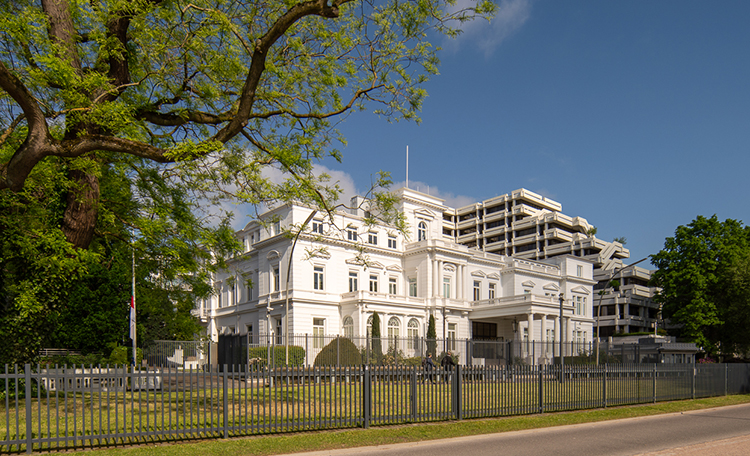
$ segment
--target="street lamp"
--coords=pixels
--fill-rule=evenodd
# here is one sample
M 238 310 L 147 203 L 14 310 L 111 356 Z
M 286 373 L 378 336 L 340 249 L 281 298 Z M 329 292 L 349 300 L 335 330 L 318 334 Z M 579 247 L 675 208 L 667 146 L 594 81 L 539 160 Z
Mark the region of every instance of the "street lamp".
M 288 257 L 288 260 L 285 289 L 285 325 L 286 329 L 285 346 L 285 363 L 288 368 L 289 362 L 289 287 L 290 273 L 294 250 L 297 242 L 302 232 L 304 231 L 306 227 L 317 213 L 317 210 L 313 210 L 306 219 L 296 234 Z
M 597 339 L 596 348 L 596 364 L 599 365 L 600 341 L 600 324 L 601 304 L 603 295 L 605 290 L 609 287 L 611 283 L 617 276 L 621 274 L 626 270 L 631 268 L 644 261 L 648 259 L 648 256 L 619 270 L 615 272 L 611 278 L 607 282 L 602 290 L 600 290 L 599 297 L 599 302 L 597 308 L 597 328 L 596 335 Z

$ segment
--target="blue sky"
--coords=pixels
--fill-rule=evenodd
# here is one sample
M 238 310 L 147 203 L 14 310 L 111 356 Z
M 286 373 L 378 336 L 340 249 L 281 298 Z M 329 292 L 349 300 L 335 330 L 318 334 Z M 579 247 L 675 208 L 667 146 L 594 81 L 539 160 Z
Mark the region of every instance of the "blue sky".
M 582 216 L 598 228 L 598 237 L 607 240 L 624 235 L 633 262 L 659 250 L 678 225 L 687 224 L 698 215 L 737 219 L 750 224 L 750 146 L 750 1 L 604 1 L 502 0 L 498 18 L 491 23 L 474 23 L 458 40 L 442 43 L 440 74 L 426 85 L 429 96 L 424 104 L 419 125 L 409 122 L 391 123 L 370 113 L 354 113 L 340 128 L 348 140 L 343 163 L 324 162 L 343 183 L 349 182 L 361 191 L 369 185 L 371 175 L 379 170 L 391 171 L 394 182 L 403 183 L 405 176 L 405 148 L 410 147 L 409 186 L 445 198 L 450 205 L 459 206 L 524 187 L 560 202 L 566 215 Z

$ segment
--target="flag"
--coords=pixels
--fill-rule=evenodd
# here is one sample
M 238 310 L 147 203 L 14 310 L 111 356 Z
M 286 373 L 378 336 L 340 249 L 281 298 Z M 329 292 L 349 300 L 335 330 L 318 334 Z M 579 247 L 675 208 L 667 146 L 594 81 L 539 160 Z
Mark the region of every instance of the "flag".
M 136 316 L 135 297 L 133 294 L 131 297 L 129 320 L 130 327 L 129 332 L 130 338 L 134 340 L 136 335 Z

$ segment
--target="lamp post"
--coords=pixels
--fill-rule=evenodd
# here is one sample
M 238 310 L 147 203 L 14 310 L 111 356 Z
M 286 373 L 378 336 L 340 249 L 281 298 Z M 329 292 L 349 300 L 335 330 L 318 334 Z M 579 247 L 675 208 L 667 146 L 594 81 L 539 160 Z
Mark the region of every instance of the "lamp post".
M 636 262 L 624 267 L 617 271 L 613 275 L 607 282 L 604 287 L 600 292 L 599 297 L 599 302 L 597 308 L 596 335 L 597 339 L 596 346 L 596 364 L 599 365 L 600 341 L 600 323 L 601 305 L 602 299 L 604 292 L 610 285 L 615 278 L 626 270 L 631 268 L 644 261 L 648 259 L 648 256 Z
M 305 229 L 306 227 L 317 213 L 317 210 L 313 210 L 306 219 L 298 231 L 295 235 L 291 249 L 288 258 L 285 289 L 285 325 L 286 329 L 285 342 L 285 364 L 288 368 L 289 360 L 289 288 L 290 272 L 293 259 L 293 253 L 297 242 L 301 234 Z
M 560 322 L 558 330 L 559 330 L 560 346 L 560 360 L 561 370 L 560 379 L 560 383 L 564 383 L 564 368 L 563 337 L 564 332 L 563 329 L 563 316 L 564 294 L 560 292 L 559 296 L 560 310 L 560 314 L 559 318 Z

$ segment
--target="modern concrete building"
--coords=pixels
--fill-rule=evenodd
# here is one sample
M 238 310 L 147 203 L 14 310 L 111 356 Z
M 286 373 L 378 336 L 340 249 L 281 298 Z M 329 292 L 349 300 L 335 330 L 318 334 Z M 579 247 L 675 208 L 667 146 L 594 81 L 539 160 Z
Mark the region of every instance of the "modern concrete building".
M 449 209 L 441 199 L 405 188 L 395 192 L 399 199 L 398 208 L 409 226 L 409 237 L 388 225 L 366 225 L 364 209 L 337 212 L 330 216 L 290 203 L 269 211 L 237 233 L 246 250 L 230 262 L 229 269 L 215 276 L 216 295 L 200 303 L 197 313 L 205 323 L 208 335 L 215 340 L 220 333 L 267 335 L 308 334 L 314 338 L 334 334 L 355 338 L 368 335 L 374 311 L 380 315 L 383 337 L 392 340 L 404 339 L 405 356 L 418 356 L 408 341 L 425 336 L 430 315 L 435 317 L 438 338 L 519 341 L 568 341 L 588 342 L 593 338 L 593 265 L 589 255 L 576 255 L 575 249 L 549 257 L 535 259 L 507 255 L 508 251 L 524 245 L 521 239 L 529 236 L 514 232 L 528 217 L 544 217 L 545 231 L 562 232 L 560 220 L 565 220 L 564 226 L 588 228 L 584 219 L 570 219 L 552 211 L 531 215 L 529 208 L 558 208 L 560 204 L 531 207 L 531 192 L 521 191 L 521 196 L 503 200 L 502 225 L 504 249 L 488 251 L 488 240 L 500 232 L 486 226 L 496 221 L 483 210 L 490 205 L 481 204 L 482 223 L 474 221 L 477 230 L 482 230 L 481 247 L 467 242 L 466 233 L 455 239 L 454 232 L 467 229 L 471 218 L 460 219 L 461 215 L 478 217 L 480 210 Z M 526 354 L 528 363 L 549 362 L 552 354 L 542 350 Z M 557 246 L 542 232 L 541 237 L 534 221 L 534 245 Z M 287 228 L 302 225 L 308 220 L 307 229 L 295 239 L 282 233 Z M 457 347 L 462 362 L 482 363 L 468 358 L 473 354 Z M 591 245 L 579 232 L 573 232 L 580 245 Z M 322 337 L 311 348 L 321 349 Z M 560 322 L 560 296 L 564 314 Z
M 599 323 L 601 337 L 607 337 L 613 334 L 652 331 L 657 321 L 658 306 L 652 299 L 657 289 L 648 286 L 651 271 L 639 267 L 623 269 L 631 253 L 618 241 L 609 242 L 599 239 L 593 234 L 592 225 L 583 217 L 571 217 L 562 213 L 562 204 L 525 189 L 519 189 L 512 192 L 456 209 L 447 209 L 443 214 L 443 233 L 460 244 L 486 252 L 533 260 L 542 260 L 564 255 L 570 255 L 588 260 L 594 265 L 594 279 L 599 283 L 593 288 L 596 292 L 604 290 L 601 301 L 601 319 Z M 599 315 L 600 296 L 595 294 L 594 317 Z M 620 283 L 617 290 L 607 285 L 612 278 Z

